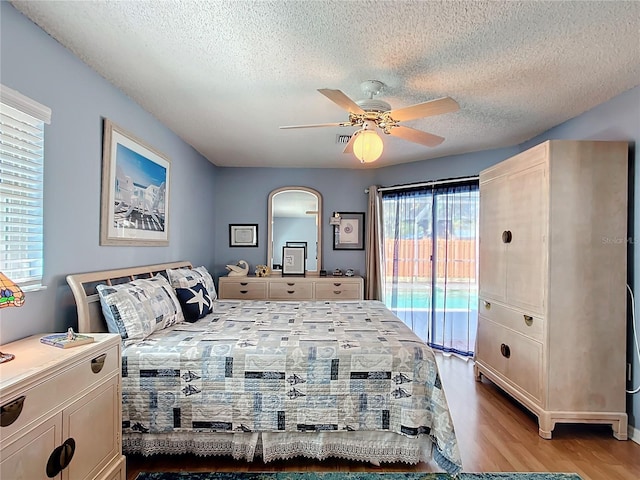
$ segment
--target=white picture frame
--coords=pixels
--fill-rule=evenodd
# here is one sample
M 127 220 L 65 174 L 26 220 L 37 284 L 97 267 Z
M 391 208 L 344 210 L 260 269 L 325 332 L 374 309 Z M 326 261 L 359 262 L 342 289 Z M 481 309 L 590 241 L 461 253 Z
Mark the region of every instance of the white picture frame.
M 104 119 L 100 245 L 125 246 L 167 246 L 169 242 L 169 203 L 171 162 L 168 157 L 109 120 Z

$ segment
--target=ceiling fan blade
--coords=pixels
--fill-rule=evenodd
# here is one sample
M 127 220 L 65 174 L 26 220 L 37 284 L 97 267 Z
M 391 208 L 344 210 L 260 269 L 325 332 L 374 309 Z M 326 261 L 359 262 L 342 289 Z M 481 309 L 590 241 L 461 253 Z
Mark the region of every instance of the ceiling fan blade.
M 327 127 L 339 127 L 352 126 L 351 122 L 339 122 L 335 123 L 315 124 L 302 125 L 284 126 L 278 127 L 281 129 L 293 129 L 304 128 Z
M 318 89 L 319 92 L 324 95 L 345 110 L 351 113 L 363 114 L 366 112 L 360 108 L 356 103 L 340 90 L 326 89 Z
M 389 111 L 389 115 L 396 121 L 405 121 L 452 112 L 459 110 L 459 106 L 456 101 L 449 97 L 445 97 L 414 105 Z
M 405 126 L 396 126 L 390 130 L 389 134 L 396 137 L 416 143 L 431 147 L 434 147 L 442 143 L 445 139 L 442 137 Z
M 349 154 L 353 153 L 353 145 L 357 136 L 361 131 L 362 130 L 357 130 L 351 137 L 345 147 L 343 151 L 344 154 Z

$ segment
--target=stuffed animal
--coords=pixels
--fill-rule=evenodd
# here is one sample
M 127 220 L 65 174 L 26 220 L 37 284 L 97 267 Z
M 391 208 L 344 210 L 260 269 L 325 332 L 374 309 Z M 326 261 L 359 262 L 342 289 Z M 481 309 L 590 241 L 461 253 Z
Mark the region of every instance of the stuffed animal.
M 265 277 L 270 275 L 271 271 L 270 267 L 266 265 L 256 265 L 255 274 L 259 277 Z

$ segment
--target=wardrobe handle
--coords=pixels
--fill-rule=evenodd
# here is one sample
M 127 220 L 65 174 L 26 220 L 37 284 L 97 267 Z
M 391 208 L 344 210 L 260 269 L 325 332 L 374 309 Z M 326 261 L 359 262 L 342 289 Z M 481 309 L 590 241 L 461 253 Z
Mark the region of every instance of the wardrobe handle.
M 97 357 L 91 360 L 91 368 L 92 372 L 97 374 L 101 371 L 104 366 L 107 355 L 108 354 L 102 354 Z
M 524 321 L 527 326 L 531 326 L 533 323 L 533 317 L 525 314 L 524 317 Z
M 46 467 L 46 475 L 50 478 L 56 477 L 61 471 L 69 465 L 74 455 L 76 446 L 74 438 L 69 438 L 61 445 L 55 448 L 49 458 Z
M 10 402 L 5 404 L 0 407 L 0 426 L 5 427 L 9 426 L 17 420 L 21 414 L 26 396 L 22 396 Z
M 491 309 L 491 303 L 487 301 L 483 301 L 483 304 L 486 309 L 489 310 Z
M 510 356 L 510 347 L 507 345 L 503 343 L 500 348 L 501 353 L 505 358 L 509 358 Z
M 512 239 L 512 232 L 508 230 L 504 230 L 502 234 L 502 239 L 503 243 L 511 243 Z

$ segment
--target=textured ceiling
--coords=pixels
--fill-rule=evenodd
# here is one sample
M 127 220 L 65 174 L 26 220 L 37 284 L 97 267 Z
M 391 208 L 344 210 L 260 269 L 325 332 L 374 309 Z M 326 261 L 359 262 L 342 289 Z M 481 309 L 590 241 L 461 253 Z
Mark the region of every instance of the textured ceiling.
M 11 1 L 14 6 L 218 166 L 244 166 L 372 168 L 518 144 L 589 109 L 640 83 L 640 2 L 634 1 L 237 1 Z M 318 92 L 319 88 L 339 89 L 355 100 L 364 98 L 359 85 L 367 79 L 378 79 L 388 86 L 379 98 L 398 108 L 449 95 L 459 103 L 460 111 L 401 123 L 447 138 L 440 146 L 432 148 L 384 135 L 384 155 L 375 163 L 362 167 L 352 155 L 342 154 L 343 145 L 336 144 L 336 135 L 353 133 L 354 127 L 279 130 L 279 126 L 347 121 L 347 113 Z

